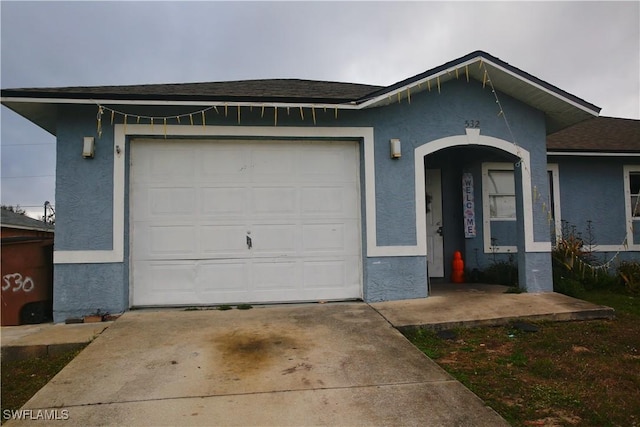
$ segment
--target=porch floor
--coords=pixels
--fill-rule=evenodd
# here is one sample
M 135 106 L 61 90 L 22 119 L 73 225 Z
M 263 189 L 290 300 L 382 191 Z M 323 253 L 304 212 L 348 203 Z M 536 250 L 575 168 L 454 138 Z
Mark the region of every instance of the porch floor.
M 461 284 L 440 283 L 431 285 L 431 295 L 427 298 L 373 303 L 369 304 L 398 329 L 415 328 L 421 327 L 438 330 L 467 327 L 504 325 L 514 321 L 558 321 L 604 319 L 611 319 L 616 314 L 612 308 L 598 305 L 557 293 L 505 293 L 509 287 L 499 285 L 479 284 Z

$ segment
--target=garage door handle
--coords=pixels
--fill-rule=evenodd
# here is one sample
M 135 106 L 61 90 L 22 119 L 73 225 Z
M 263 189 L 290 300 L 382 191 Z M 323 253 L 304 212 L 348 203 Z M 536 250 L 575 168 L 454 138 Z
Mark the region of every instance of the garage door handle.
M 248 249 L 251 249 L 252 247 L 252 241 L 251 237 L 247 236 L 246 237 L 246 241 Z

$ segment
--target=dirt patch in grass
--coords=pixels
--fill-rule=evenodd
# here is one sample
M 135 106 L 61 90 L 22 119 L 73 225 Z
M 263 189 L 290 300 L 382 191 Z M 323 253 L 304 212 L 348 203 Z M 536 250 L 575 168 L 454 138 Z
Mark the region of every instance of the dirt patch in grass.
M 617 311 L 616 319 L 557 323 L 536 323 L 539 332 L 525 332 L 513 326 L 456 330 L 453 337 L 426 330 L 417 330 L 406 335 L 420 349 L 476 394 L 514 426 L 640 426 L 640 322 L 639 299 L 622 295 L 614 295 L 601 291 L 601 296 L 595 293 L 584 299 L 614 307 Z
M 38 391 L 45 385 L 81 351 L 85 347 L 71 351 L 58 354 L 53 356 L 32 358 L 14 361 L 1 361 L 1 379 L 0 396 L 1 400 L 0 417 L 0 422 L 6 422 L 5 415 L 5 410 L 18 410 Z

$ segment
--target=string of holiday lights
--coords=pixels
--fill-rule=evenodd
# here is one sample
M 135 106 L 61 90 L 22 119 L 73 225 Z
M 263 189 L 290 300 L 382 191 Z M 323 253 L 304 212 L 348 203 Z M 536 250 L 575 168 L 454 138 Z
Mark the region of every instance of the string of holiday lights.
M 517 142 L 501 102 L 491 80 L 486 64 L 481 60 L 479 65 L 483 70 L 483 88 L 488 83 L 494 96 L 497 105 L 499 109 L 498 116 L 502 116 L 508 131 L 511 138 L 511 142 L 516 148 L 516 153 L 519 153 L 520 147 Z M 594 275 L 601 271 L 605 271 L 609 270 L 614 261 L 620 256 L 622 250 L 618 249 L 608 261 L 598 264 L 594 264 L 585 261 L 578 256 L 574 256 L 572 262 L 578 263 L 582 269 L 590 269 Z M 538 203 L 547 217 L 549 228 L 553 223 L 553 214 L 536 185 L 532 188 L 534 202 Z M 531 171 L 529 171 L 527 165 L 520 161 L 515 164 L 516 167 L 521 166 L 523 171 L 531 176 Z M 637 212 L 640 205 L 640 191 L 636 197 L 636 202 L 632 209 L 632 213 Z M 628 250 L 629 245 L 627 236 L 618 247 Z M 629 233 L 633 234 L 633 225 L 631 221 L 629 225 Z M 522 157 L 517 154 L 520 159 Z

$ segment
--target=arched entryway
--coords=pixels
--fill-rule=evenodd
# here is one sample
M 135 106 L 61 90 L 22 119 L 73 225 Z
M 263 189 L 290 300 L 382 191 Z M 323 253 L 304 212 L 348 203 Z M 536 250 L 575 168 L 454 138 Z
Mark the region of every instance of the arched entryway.
M 415 149 L 416 193 L 416 210 L 418 238 L 427 242 L 427 266 L 429 277 L 449 279 L 453 252 L 459 250 L 464 253 L 468 268 L 480 267 L 499 254 L 506 254 L 519 265 L 528 253 L 550 252 L 550 242 L 534 242 L 532 188 L 530 153 L 526 149 L 504 140 L 480 134 L 480 129 L 467 129 L 466 134 L 453 136 L 427 142 Z M 512 193 L 501 198 L 487 192 L 487 179 L 497 181 L 501 173 L 508 178 L 510 173 L 512 181 Z M 471 191 L 473 204 L 469 217 L 463 209 L 463 191 Z M 531 289 L 536 287 L 528 285 L 531 279 L 524 270 L 519 276 L 521 287 Z M 467 189 L 463 190 L 464 179 L 471 180 Z M 470 231 L 475 221 L 475 233 L 464 233 Z M 488 207 L 487 199 L 496 204 Z

